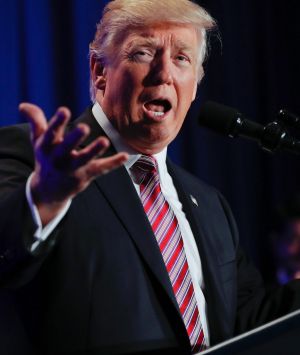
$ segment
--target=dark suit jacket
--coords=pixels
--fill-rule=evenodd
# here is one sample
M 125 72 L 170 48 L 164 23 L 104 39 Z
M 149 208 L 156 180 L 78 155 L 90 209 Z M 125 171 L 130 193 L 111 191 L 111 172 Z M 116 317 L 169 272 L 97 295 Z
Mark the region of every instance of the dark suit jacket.
M 38 350 L 38 354 L 82 353 L 101 354 L 123 354 L 170 348 L 175 348 L 182 353 L 189 353 L 189 341 L 160 251 L 138 196 L 125 168 L 120 168 L 95 180 L 86 190 L 75 197 L 66 216 L 49 238 L 33 254 L 28 251 L 35 227 L 25 197 L 25 182 L 33 168 L 33 154 L 26 124 L 2 129 L 0 135 L 0 276 L 2 297 L 9 304 L 11 328 L 17 332 L 17 336 L 28 341 L 22 347 L 24 355 L 32 347 Z M 230 210 L 224 198 L 216 191 L 169 161 L 168 168 L 174 182 L 197 243 L 203 267 L 211 344 L 214 344 L 263 323 L 299 306 L 299 298 L 296 291 L 298 285 L 282 288 L 268 296 L 259 274 L 240 250 L 236 226 Z M 91 125 L 92 133 L 85 144 L 103 133 L 88 109 L 78 120 Z M 198 202 L 198 206 L 191 201 L 191 194 Z

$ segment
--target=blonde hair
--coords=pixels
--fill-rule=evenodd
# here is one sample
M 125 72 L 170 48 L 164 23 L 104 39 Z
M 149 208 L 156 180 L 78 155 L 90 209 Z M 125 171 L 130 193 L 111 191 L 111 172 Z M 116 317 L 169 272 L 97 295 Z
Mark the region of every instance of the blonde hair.
M 113 58 L 115 50 L 129 28 L 131 29 L 150 26 L 164 22 L 179 25 L 191 25 L 195 27 L 199 40 L 198 63 L 198 74 L 201 73 L 201 68 L 207 52 L 207 32 L 215 27 L 216 24 L 214 20 L 207 12 L 204 8 L 189 0 L 112 0 L 104 7 L 102 18 L 97 25 L 95 37 L 89 48 L 89 57 L 93 57 L 104 65 L 109 62 L 109 58 Z M 90 87 L 91 99 L 95 100 L 96 91 L 91 77 Z M 200 74 L 198 82 L 201 80 Z

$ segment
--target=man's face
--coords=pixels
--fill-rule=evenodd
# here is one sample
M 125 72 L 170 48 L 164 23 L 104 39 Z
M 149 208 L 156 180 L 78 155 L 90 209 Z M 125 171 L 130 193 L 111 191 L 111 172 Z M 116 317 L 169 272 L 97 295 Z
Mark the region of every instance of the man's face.
M 151 154 L 159 152 L 175 138 L 182 125 L 188 110 L 195 97 L 197 85 L 197 64 L 198 42 L 196 30 L 190 26 L 181 26 L 166 24 L 162 24 L 149 28 L 145 28 L 129 33 L 115 52 L 115 57 L 105 67 L 100 76 L 96 76 L 96 84 L 102 91 L 97 90 L 97 99 L 109 119 L 127 143 L 140 153 Z M 97 81 L 100 77 L 102 85 L 97 85 Z

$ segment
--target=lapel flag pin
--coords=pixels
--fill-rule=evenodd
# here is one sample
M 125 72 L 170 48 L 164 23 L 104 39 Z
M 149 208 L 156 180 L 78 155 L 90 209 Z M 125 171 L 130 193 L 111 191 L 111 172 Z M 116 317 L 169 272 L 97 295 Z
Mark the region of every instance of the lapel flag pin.
M 196 199 L 193 195 L 190 195 L 190 197 L 193 203 L 197 206 L 198 206 L 198 203 Z

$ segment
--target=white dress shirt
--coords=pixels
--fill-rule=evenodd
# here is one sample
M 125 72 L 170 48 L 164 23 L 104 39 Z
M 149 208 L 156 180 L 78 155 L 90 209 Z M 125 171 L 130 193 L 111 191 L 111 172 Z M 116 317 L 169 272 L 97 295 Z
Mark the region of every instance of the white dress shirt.
M 166 162 L 167 147 L 160 152 L 153 155 L 157 161 L 162 193 L 173 210 L 177 218 L 183 240 L 187 260 L 194 288 L 196 298 L 199 309 L 200 317 L 203 328 L 206 344 L 209 345 L 209 332 L 207 320 L 207 307 L 203 292 L 204 285 L 201 261 L 194 237 L 189 223 L 182 208 L 182 204 L 179 200 L 172 178 L 168 172 Z M 100 105 L 96 102 L 92 109 L 93 114 L 99 124 L 111 141 L 115 149 L 119 152 L 127 152 L 130 158 L 123 164 L 131 178 L 130 167 L 142 156 L 125 143 L 119 133 L 113 126 L 104 113 Z M 26 194 L 37 229 L 34 235 L 35 239 L 30 251 L 34 251 L 42 241 L 45 241 L 67 212 L 71 204 L 71 199 L 66 205 L 62 211 L 50 222 L 42 229 L 41 221 L 37 209 L 33 202 L 30 190 L 30 176 L 26 187 Z M 140 197 L 140 192 L 139 185 L 134 183 L 133 178 L 132 180 L 137 193 Z

